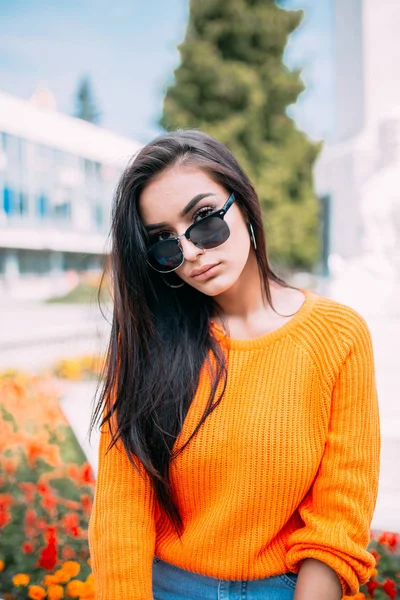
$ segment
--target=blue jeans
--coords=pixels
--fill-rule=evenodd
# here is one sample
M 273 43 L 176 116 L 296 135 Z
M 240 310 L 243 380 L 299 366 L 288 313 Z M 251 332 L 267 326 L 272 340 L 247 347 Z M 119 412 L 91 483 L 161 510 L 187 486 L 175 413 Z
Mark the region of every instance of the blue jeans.
M 153 594 L 154 600 L 293 600 L 298 575 L 292 572 L 256 580 L 229 581 L 206 576 L 182 569 L 158 558 L 154 557 L 152 570 L 153 580 Z

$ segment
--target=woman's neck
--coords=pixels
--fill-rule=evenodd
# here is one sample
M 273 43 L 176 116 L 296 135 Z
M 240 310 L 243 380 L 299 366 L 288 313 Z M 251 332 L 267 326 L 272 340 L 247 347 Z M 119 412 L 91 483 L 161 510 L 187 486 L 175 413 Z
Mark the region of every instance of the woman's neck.
M 235 284 L 225 292 L 215 297 L 215 300 L 228 320 L 231 318 L 245 321 L 256 313 L 265 310 L 266 305 L 263 292 L 264 288 L 264 284 L 261 279 L 255 252 L 250 252 L 248 260 L 240 276 Z

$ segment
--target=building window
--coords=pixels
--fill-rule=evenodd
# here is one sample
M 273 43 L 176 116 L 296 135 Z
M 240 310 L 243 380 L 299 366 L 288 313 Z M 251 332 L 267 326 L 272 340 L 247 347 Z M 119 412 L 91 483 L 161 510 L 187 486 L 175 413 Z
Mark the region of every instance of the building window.
M 100 205 L 95 205 L 94 208 L 94 220 L 97 228 L 100 229 L 102 228 L 104 220 L 104 214 L 103 207 Z
M 7 187 L 4 187 L 3 196 L 3 209 L 5 214 L 10 216 L 13 212 L 14 206 L 13 207 L 14 201 L 14 191 Z
M 71 207 L 69 202 L 65 202 L 54 205 L 53 209 L 53 213 L 54 217 L 56 220 L 65 221 L 69 221 L 71 216 Z
M 19 194 L 18 210 L 17 212 L 21 215 L 27 215 L 29 211 L 29 206 L 28 197 L 26 193 L 21 191 Z
M 48 214 L 48 199 L 45 194 L 41 193 L 36 199 L 36 215 L 40 218 L 45 218 Z

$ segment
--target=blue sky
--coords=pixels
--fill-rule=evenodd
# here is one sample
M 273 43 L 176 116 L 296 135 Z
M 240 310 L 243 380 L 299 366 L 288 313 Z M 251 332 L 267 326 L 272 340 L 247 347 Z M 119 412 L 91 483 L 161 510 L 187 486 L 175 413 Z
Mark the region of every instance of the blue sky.
M 64 3 L 44 0 L 0 0 L 0 18 L 2 33 L 0 40 L 0 90 L 28 99 L 38 84 L 44 84 L 54 92 L 59 110 L 72 114 L 77 83 L 82 75 L 89 74 L 92 80 L 94 93 L 102 115 L 102 125 L 139 141 L 146 142 L 159 132 L 157 121 L 161 111 L 164 91 L 172 80 L 174 68 L 179 64 L 178 44 L 183 40 L 187 21 L 189 0 L 114 0 L 113 4 L 105 0 L 70 0 Z M 328 137 L 332 128 L 332 29 L 331 0 L 284 0 L 280 3 L 287 8 L 304 8 L 306 16 L 301 27 L 292 35 L 285 53 L 285 59 L 289 65 L 302 67 L 307 88 L 290 112 L 302 129 L 315 138 Z

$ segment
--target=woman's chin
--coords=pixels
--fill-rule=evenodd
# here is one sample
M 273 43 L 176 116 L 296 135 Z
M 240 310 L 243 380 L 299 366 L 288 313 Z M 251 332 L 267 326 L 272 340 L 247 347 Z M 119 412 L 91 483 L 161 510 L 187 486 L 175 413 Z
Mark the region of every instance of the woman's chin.
M 228 281 L 227 282 L 227 278 L 219 276 L 208 280 L 203 282 L 197 282 L 194 284 L 188 284 L 190 285 L 205 295 L 214 297 L 219 295 L 229 290 L 232 286 L 234 282 Z

